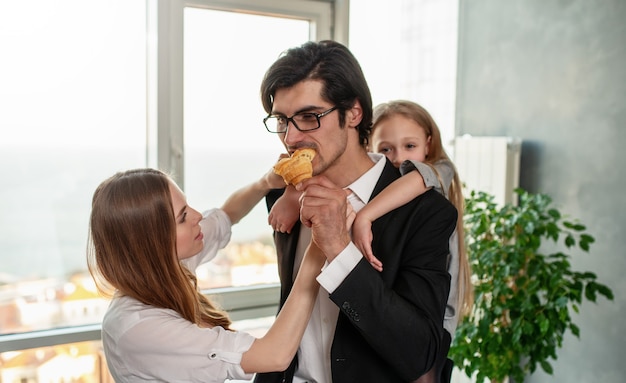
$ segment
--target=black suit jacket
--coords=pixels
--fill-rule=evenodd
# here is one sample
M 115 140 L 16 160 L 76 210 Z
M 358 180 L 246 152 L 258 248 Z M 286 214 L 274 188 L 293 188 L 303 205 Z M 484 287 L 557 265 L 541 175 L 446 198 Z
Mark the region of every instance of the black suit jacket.
M 409 382 L 417 379 L 435 366 L 435 362 L 445 358 L 449 344 L 449 336 L 444 340 L 443 319 L 450 283 L 447 264 L 449 238 L 455 228 L 457 213 L 453 205 L 436 191 L 430 190 L 403 206 L 383 216 L 373 223 L 373 251 L 383 264 L 383 270 L 380 274 L 363 258 L 329 297 L 339 307 L 340 311 L 331 351 L 331 366 L 333 383 L 374 382 Z M 292 287 L 295 252 L 300 226 L 298 222 L 290 234 L 275 233 L 281 288 L 281 308 Z M 258 374 L 255 379 L 256 383 L 291 382 L 297 361 L 295 359 L 289 369 L 280 373 Z M 375 187 L 372 197 L 400 176 L 399 171 L 387 160 L 385 167 Z M 270 208 L 280 194 L 270 193 L 266 199 Z

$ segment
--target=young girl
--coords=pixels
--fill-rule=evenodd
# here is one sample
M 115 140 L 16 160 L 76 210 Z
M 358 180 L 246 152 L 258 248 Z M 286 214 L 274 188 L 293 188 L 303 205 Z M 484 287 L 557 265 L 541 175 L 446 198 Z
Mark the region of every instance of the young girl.
M 90 221 L 90 250 L 88 254 L 89 269 L 99 289 L 113 297 L 102 324 L 102 339 L 109 369 L 116 382 L 162 381 L 167 382 L 222 382 L 227 379 L 250 379 L 254 372 L 282 371 L 288 367 L 296 352 L 313 307 L 319 286 L 315 280 L 325 259 L 317 247 L 309 246 L 292 291 L 272 326 L 264 337 L 257 339 L 250 334 L 229 330 L 230 321 L 226 313 L 216 308 L 212 302 L 198 291 L 194 271 L 197 266 L 210 260 L 229 242 L 232 226 L 248 213 L 272 187 L 279 187 L 283 181 L 271 171 L 258 181 L 233 193 L 220 209 L 213 209 L 201 214 L 187 205 L 185 196 L 172 179 L 160 171 L 151 169 L 137 169 L 118 173 L 101 183 L 94 193 Z
M 447 197 L 458 210 L 457 228 L 450 239 L 450 258 L 448 264 L 448 270 L 451 276 L 451 283 L 444 321 L 444 327 L 453 339 L 460 316 L 468 314 L 473 302 L 473 293 L 470 280 L 470 268 L 464 245 L 463 224 L 463 210 L 464 202 L 460 180 L 453 164 L 445 152 L 438 127 L 428 112 L 418 104 L 409 101 L 399 100 L 379 105 L 374 109 L 373 127 L 369 143 L 371 151 L 383 153 L 404 175 L 386 188 L 366 205 L 357 215 L 352 228 L 354 242 L 365 256 L 376 269 L 382 270 L 382 265 L 371 251 L 371 222 L 390 211 L 403 205 L 432 187 Z

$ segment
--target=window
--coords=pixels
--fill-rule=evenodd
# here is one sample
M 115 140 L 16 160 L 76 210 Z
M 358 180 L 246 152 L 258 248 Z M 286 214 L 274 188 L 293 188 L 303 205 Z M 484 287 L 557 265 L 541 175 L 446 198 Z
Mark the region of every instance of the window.
M 184 14 L 184 115 L 185 189 L 189 203 L 199 209 L 220 206 L 233 191 L 258 179 L 270 169 L 284 149 L 277 136 L 267 133 L 261 121 L 265 114 L 260 101 L 259 88 L 265 71 L 285 48 L 302 44 L 309 39 L 310 21 L 187 7 Z M 262 201 L 247 217 L 233 227 L 232 242 L 217 259 L 198 270 L 198 277 L 205 287 L 215 287 L 261 283 L 279 282 L 271 229 L 267 223 L 267 211 Z
M 0 2 L 0 131 L 0 173 L 3 179 L 0 194 L 0 312 L 0 333 L 29 331 L 80 323 L 97 322 L 99 309 L 80 299 L 96 291 L 83 290 L 91 285 L 77 282 L 87 281 L 85 255 L 91 197 L 97 185 L 117 170 L 145 166 L 146 150 L 146 126 L 145 3 L 138 0 L 72 0 L 57 1 L 36 0 L 27 2 L 14 1 Z
M 136 0 L 34 0 L 24 4 L 18 1 L 0 3 L 0 120 L 0 167 L 3 177 L 0 199 L 0 321 L 0 381 L 34 381 L 44 375 L 46 380 L 79 379 L 76 375 L 91 372 L 106 382 L 98 341 L 84 348 L 81 341 L 99 340 L 99 324 L 108 302 L 95 299 L 96 293 L 86 270 L 85 254 L 91 198 L 98 183 L 117 171 L 136 167 L 157 166 L 174 174 L 189 195 L 190 203 L 200 208 L 218 206 L 228 194 L 268 169 L 277 156 L 278 141 L 261 126 L 264 115 L 258 96 L 261 75 L 282 50 L 305 41 L 330 37 L 331 12 L 329 2 L 270 0 L 246 0 L 230 5 L 247 13 L 233 13 L 223 1 Z M 231 287 L 211 290 L 231 313 L 234 321 L 265 316 L 260 322 L 240 321 L 235 327 L 259 333 L 270 323 L 279 299 L 275 285 L 253 287 L 244 292 Z M 268 161 L 263 168 L 260 160 L 237 182 L 226 184 L 222 155 L 242 156 L 230 130 L 227 136 L 214 138 L 228 113 L 233 128 L 245 129 Z M 229 89 L 207 74 L 218 69 L 203 64 L 220 65 L 211 58 L 244 43 L 246 36 L 254 37 L 244 49 L 261 48 L 240 69 L 223 60 L 222 78 L 232 78 Z M 254 241 L 267 234 L 264 213 L 259 209 L 249 217 L 258 222 L 236 227 L 233 241 Z M 226 21 L 231 45 L 221 46 L 227 30 L 209 29 L 203 23 L 222 23 Z M 232 148 L 221 153 L 217 141 Z M 219 160 L 212 167 L 205 153 Z M 209 57 L 201 44 L 211 44 Z M 271 276 L 257 281 L 276 281 L 275 274 Z M 223 285 L 234 284 L 232 275 Z M 239 92 L 225 97 L 235 87 Z M 260 234 L 248 232 L 260 227 Z M 241 69 L 248 77 L 243 83 Z M 195 144 L 201 139 L 207 146 Z M 183 43 L 187 54 L 183 59 Z
M 360 62 L 371 89 L 374 105 L 394 99 L 408 99 L 420 104 L 428 110 L 440 128 L 444 145 L 449 144 L 455 136 L 455 113 L 458 13 L 458 0 L 362 0 L 350 2 L 349 47 Z M 450 146 L 445 149 L 452 155 Z
M 203 207 L 219 206 L 230 192 L 261 174 L 271 166 L 280 148 L 279 142 L 262 128 L 263 113 L 257 93 L 263 72 L 283 49 L 315 37 L 326 38 L 330 35 L 330 4 L 322 2 L 300 1 L 250 1 L 250 13 L 234 13 L 220 2 L 161 2 L 137 0 L 65 0 L 54 2 L 35 0 L 27 3 L 3 1 L 0 5 L 0 48 L 4 54 L 0 64 L 0 130 L 0 167 L 3 177 L 0 202 L 0 256 L 3 267 L 0 276 L 0 333 L 22 332 L 98 321 L 104 309 L 81 301 L 95 291 L 86 272 L 85 253 L 91 197 L 98 183 L 118 170 L 156 165 L 178 177 L 188 173 L 190 200 Z M 234 240 L 248 240 L 269 234 L 260 209 L 248 224 L 235 228 Z M 182 50 L 183 27 L 186 35 L 185 80 L 185 147 L 172 145 L 171 136 L 182 142 L 183 86 Z M 242 159 L 244 152 L 251 155 L 242 168 L 235 164 L 223 166 L 227 157 Z M 171 159 L 186 158 L 188 169 Z M 156 7 L 165 4 L 168 12 L 157 12 Z M 239 178 L 231 182 L 230 173 L 237 173 Z M 241 57 L 228 56 L 233 52 L 243 52 Z M 243 131 L 249 139 L 241 139 Z

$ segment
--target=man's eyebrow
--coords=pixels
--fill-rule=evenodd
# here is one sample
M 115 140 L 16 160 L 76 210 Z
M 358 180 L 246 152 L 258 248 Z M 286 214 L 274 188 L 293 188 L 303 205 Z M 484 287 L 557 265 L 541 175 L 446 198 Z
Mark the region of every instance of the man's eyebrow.
M 308 105 L 297 110 L 293 115 L 296 115 L 302 113 L 313 112 L 313 111 L 322 109 L 325 107 L 313 105 Z M 281 112 L 273 110 L 271 114 L 272 115 L 276 115 L 285 116 L 287 115 Z

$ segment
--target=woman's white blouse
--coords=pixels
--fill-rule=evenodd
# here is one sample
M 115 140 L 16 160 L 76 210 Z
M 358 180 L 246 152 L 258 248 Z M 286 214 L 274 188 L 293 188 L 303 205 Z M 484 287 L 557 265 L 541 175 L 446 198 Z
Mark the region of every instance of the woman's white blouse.
M 220 327 L 202 328 L 184 319 L 175 311 L 146 305 L 132 298 L 117 295 L 112 301 L 103 320 L 102 329 L 102 336 L 108 367 L 116 382 L 223 382 L 227 379 L 251 379 L 253 375 L 244 373 L 240 365 L 242 354 L 250 348 L 255 338 L 248 333 L 227 331 Z M 191 270 L 215 257 L 218 251 L 229 242 L 231 233 L 231 223 L 227 215 L 220 209 L 214 209 L 204 213 L 201 223 L 204 239 L 204 247 L 201 253 L 182 262 Z

